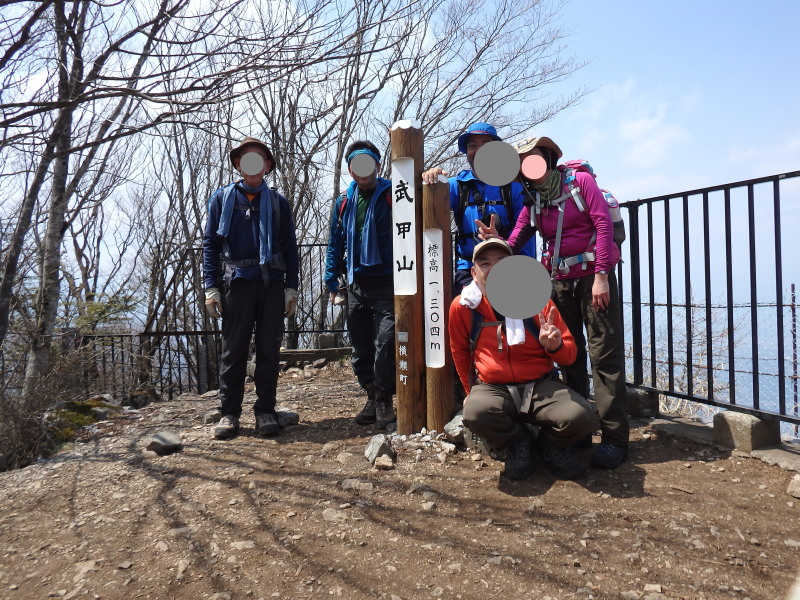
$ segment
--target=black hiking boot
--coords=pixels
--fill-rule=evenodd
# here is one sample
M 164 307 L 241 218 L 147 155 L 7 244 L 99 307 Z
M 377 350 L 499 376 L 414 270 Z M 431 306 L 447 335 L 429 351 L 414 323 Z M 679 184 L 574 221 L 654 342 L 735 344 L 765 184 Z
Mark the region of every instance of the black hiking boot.
M 275 413 L 268 412 L 255 415 L 255 426 L 257 434 L 264 437 L 273 436 L 279 433 L 280 427 Z
M 535 469 L 535 462 L 533 454 L 532 440 L 527 428 L 523 426 L 517 438 L 505 449 L 505 469 L 500 473 L 508 479 L 519 480 L 527 478 Z
M 386 429 L 388 425 L 396 421 L 396 416 L 393 409 L 392 398 L 392 394 L 381 390 L 376 390 L 375 397 L 375 424 L 378 429 Z
M 547 462 L 552 473 L 558 478 L 567 480 L 579 478 L 586 472 L 586 468 L 580 461 L 577 456 L 574 446 L 564 449 L 552 445 L 548 445 L 542 452 L 542 459 Z
M 367 395 L 367 400 L 361 411 L 356 415 L 354 419 L 356 423 L 364 425 L 375 423 L 376 419 L 376 403 L 375 399 L 376 393 L 375 387 L 371 384 L 365 388 Z

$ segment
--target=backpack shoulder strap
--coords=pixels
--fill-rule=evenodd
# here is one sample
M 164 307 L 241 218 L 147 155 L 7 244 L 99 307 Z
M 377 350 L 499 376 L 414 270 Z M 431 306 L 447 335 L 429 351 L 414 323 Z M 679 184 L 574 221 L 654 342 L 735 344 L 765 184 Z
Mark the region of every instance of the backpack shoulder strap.
M 456 224 L 457 228 L 461 229 L 466 208 L 470 204 L 469 199 L 471 193 L 475 201 L 474 204 L 479 205 L 483 205 L 483 196 L 479 190 L 475 180 L 457 181 L 459 192 L 459 203 L 456 215 Z
M 526 330 L 538 340 L 539 338 L 540 330 L 535 321 L 533 316 L 523 319 L 524 326 Z
M 509 183 L 500 187 L 500 193 L 504 208 L 505 208 L 508 220 L 513 228 L 514 223 L 512 206 L 511 197 L 511 183 Z
M 337 199 L 342 199 L 339 207 L 338 218 L 341 220 L 343 216 L 346 206 L 348 198 L 346 191 L 343 191 L 338 197 Z
M 271 196 L 272 206 L 274 216 L 275 215 L 279 230 L 280 232 L 281 214 L 281 209 L 280 196 L 276 190 L 272 188 L 267 188 Z

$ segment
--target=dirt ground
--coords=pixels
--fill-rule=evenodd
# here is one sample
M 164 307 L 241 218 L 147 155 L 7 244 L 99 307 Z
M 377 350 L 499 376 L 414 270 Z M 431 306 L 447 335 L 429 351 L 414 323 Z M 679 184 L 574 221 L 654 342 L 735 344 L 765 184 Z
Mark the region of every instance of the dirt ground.
M 394 469 L 377 471 L 364 457 L 364 448 L 375 431 L 351 421 L 363 401 L 348 368 L 330 366 L 319 370 L 281 375 L 279 405 L 299 413 L 302 421 L 272 440 L 255 437 L 250 404 L 245 406 L 242 433 L 232 441 L 214 441 L 202 414 L 215 405 L 214 399 L 193 397 L 154 404 L 128 416 L 101 423 L 79 443 L 26 469 L 0 474 L 0 598 L 205 599 L 440 599 L 487 600 L 721 598 L 777 600 L 786 597 L 800 565 L 800 503 L 785 492 L 793 474 L 750 458 L 655 432 L 647 422 L 635 422 L 631 461 L 613 472 L 592 469 L 581 481 L 556 481 L 542 465 L 527 481 L 513 482 L 498 477 L 503 464 L 460 447 L 448 455 L 440 444 L 418 440 L 399 448 Z M 165 428 L 181 435 L 184 450 L 166 457 L 143 451 L 149 436 Z

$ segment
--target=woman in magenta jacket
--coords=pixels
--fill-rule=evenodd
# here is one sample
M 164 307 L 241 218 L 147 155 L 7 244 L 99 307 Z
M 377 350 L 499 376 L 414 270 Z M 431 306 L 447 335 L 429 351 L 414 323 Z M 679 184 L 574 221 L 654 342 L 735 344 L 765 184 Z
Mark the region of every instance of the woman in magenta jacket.
M 566 384 L 584 397 L 589 397 L 589 382 L 586 367 L 586 346 L 591 362 L 595 401 L 600 418 L 602 441 L 592 452 L 592 464 L 607 468 L 616 468 L 628 457 L 628 427 L 624 353 L 617 283 L 613 268 L 620 260 L 620 251 L 613 239 L 613 225 L 606 201 L 592 174 L 556 165 L 562 154 L 559 147 L 548 137 L 537 137 L 515 144 L 522 164 L 520 177 L 528 197 L 508 241 L 515 251 L 526 243 L 538 229 L 544 242 L 542 261 L 553 277 L 553 300 L 576 341 L 579 355 L 573 365 L 561 367 Z M 491 228 L 483 228 L 487 237 L 497 233 Z M 576 198 L 572 190 L 576 188 L 580 191 Z M 560 219 L 561 235 L 557 236 Z

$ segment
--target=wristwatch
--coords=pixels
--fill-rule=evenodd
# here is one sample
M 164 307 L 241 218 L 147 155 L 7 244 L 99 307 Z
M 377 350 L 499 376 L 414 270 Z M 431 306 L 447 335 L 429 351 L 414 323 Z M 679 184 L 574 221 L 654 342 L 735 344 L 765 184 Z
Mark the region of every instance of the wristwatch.
M 596 271 L 597 274 L 607 275 L 608 274 L 607 271 L 603 270 L 599 270 L 601 271 Z

